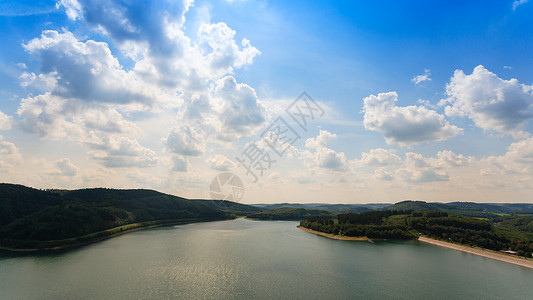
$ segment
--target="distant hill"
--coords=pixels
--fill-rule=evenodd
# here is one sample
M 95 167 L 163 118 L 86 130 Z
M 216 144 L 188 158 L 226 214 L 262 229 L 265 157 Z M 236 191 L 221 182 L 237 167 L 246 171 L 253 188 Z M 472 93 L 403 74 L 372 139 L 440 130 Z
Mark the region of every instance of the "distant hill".
M 390 206 L 385 207 L 386 210 L 432 210 L 443 211 L 454 214 L 473 217 L 482 218 L 493 220 L 509 215 L 530 214 L 533 209 L 533 204 L 492 203 L 457 202 L 445 203 L 430 203 L 422 201 L 412 201 L 402 201 Z
M 298 208 L 312 209 L 329 210 L 337 212 L 361 212 L 378 209 L 381 209 L 392 204 L 339 204 L 317 203 L 307 203 L 303 204 L 297 203 L 279 203 L 275 204 L 250 204 L 253 206 L 268 210 L 285 207 Z
M 302 220 L 310 217 L 317 216 L 323 216 L 334 217 L 336 214 L 330 211 L 311 209 L 285 207 L 269 210 L 265 210 L 260 212 L 252 213 L 247 215 L 248 218 L 263 220 Z
M 245 216 L 249 213 L 254 212 L 259 212 L 263 210 L 261 208 L 253 206 L 235 202 L 224 200 L 226 201 L 214 200 L 194 199 L 191 201 L 195 201 L 206 205 L 213 208 L 222 210 L 229 213 L 232 213 L 239 216 Z
M 428 203 L 424 201 L 418 201 L 406 200 L 408 201 L 404 201 L 396 203 L 396 204 L 385 207 L 385 210 L 432 210 L 443 211 L 449 208 L 451 209 L 452 208 L 445 204 L 435 203 Z
M 86 189 L 69 191 L 43 191 L 19 185 L 7 184 L 0 184 L 0 246 L 10 248 L 46 248 L 86 242 L 137 227 L 165 223 L 190 221 L 219 220 L 228 218 L 228 214 L 222 211 L 197 202 L 151 190 Z

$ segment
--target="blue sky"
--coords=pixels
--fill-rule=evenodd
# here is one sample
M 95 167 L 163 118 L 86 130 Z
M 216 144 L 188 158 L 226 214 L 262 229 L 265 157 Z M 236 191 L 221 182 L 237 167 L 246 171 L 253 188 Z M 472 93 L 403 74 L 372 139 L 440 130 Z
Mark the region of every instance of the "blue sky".
M 530 52 L 533 47 L 533 3 L 526 1 L 351 1 L 330 3 L 322 1 L 159 1 L 147 4 L 141 1 L 113 2 L 90 0 L 66 0 L 58 1 L 1 1 L 0 11 L 0 181 L 24 184 L 41 188 L 76 188 L 100 186 L 119 188 L 150 188 L 187 197 L 208 198 L 210 183 L 220 172 L 232 172 L 242 178 L 245 186 L 244 202 L 319 202 L 342 203 L 394 202 L 409 199 L 433 201 L 530 202 L 533 194 L 533 60 Z M 276 157 L 261 134 L 281 116 L 291 128 L 299 128 L 299 138 L 287 146 L 283 155 Z M 305 90 L 325 112 L 300 129 L 284 110 Z M 255 178 L 238 160 L 251 145 L 276 159 Z

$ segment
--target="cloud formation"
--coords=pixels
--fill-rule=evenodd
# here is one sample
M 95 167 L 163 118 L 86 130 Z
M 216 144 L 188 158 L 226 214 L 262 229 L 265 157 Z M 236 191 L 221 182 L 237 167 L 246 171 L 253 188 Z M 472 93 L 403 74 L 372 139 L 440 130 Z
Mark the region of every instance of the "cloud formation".
M 417 85 L 425 81 L 431 81 L 431 77 L 430 79 L 431 74 L 429 69 L 424 69 L 424 74 L 418 75 L 413 78 L 412 79 L 411 81 Z
M 111 137 L 99 145 L 93 145 L 97 150 L 89 152 L 90 157 L 95 160 L 100 161 L 105 166 L 111 168 L 120 168 L 131 167 L 144 168 L 154 166 L 157 162 L 157 158 L 155 152 L 152 150 L 141 146 L 137 140 L 126 137 Z
M 210 156 L 206 161 L 209 165 L 210 168 L 219 171 L 228 171 L 234 167 L 235 163 L 233 162 L 225 156 L 223 155 L 215 154 L 217 155 Z
M 328 142 L 337 138 L 337 135 L 329 132 L 325 130 L 321 130 L 320 129 L 319 134 L 316 138 L 311 138 L 307 139 L 305 143 L 305 147 L 312 149 L 316 149 L 327 146 Z
M 339 153 L 327 147 L 327 143 L 337 137 L 336 135 L 324 130 L 320 130 L 319 135 L 314 138 L 310 138 L 306 140 L 305 145 L 307 148 L 316 150 L 312 152 L 305 150 L 300 153 L 308 167 L 313 168 L 318 168 L 333 171 L 347 171 L 347 160 L 344 153 Z
M 396 92 L 389 92 L 376 95 L 371 95 L 363 99 L 364 103 L 364 124 L 366 130 L 381 132 L 384 136 L 388 144 L 410 145 L 422 142 L 431 141 L 441 141 L 462 133 L 462 129 L 450 124 L 445 120 L 444 116 L 439 114 L 435 111 L 422 106 L 411 106 L 401 107 L 394 105 L 398 100 L 398 96 Z
M 484 66 L 480 65 L 474 69 L 473 74 L 467 75 L 461 70 L 456 70 L 446 88 L 449 98 L 440 101 L 440 106 L 446 105 L 445 112 L 447 116 L 453 116 L 468 117 L 473 121 L 475 125 L 485 130 L 490 130 L 499 132 L 509 134 L 515 137 L 523 137 L 527 135 L 523 130 L 531 119 L 533 119 L 533 86 L 519 83 L 517 79 L 504 80 L 500 78 L 495 74 L 489 71 Z
M 379 148 L 377 149 L 373 149 L 368 152 L 363 152 L 361 156 L 362 156 L 360 163 L 367 166 L 376 167 L 392 166 L 397 165 L 401 162 L 401 158 L 395 154 L 395 150 L 392 149 L 388 150 Z
M 93 31 L 88 39 L 81 39 L 65 28 L 62 32 L 48 30 L 23 45 L 27 53 L 40 62 L 39 72 L 24 69 L 20 78 L 22 87 L 37 92 L 21 100 L 17 113 L 19 117 L 18 127 L 28 132 L 37 133 L 41 138 L 58 140 L 67 139 L 89 146 L 88 156 L 106 167 L 150 167 L 158 165 L 157 151 L 141 145 L 139 134 L 145 130 L 136 124 L 138 119 L 143 119 L 143 124 L 150 124 L 150 119 L 164 111 L 175 112 L 175 123 L 160 131 L 167 137 L 160 137 L 166 151 L 172 153 L 173 171 L 188 171 L 188 156 L 198 156 L 204 154 L 207 141 L 225 143 L 253 133 L 265 122 L 267 115 L 253 88 L 234 79 L 232 72 L 251 63 L 260 52 L 245 38 L 238 42 L 235 38 L 236 32 L 221 22 L 214 24 L 203 23 L 198 27 L 196 41 L 183 33 L 185 15 L 193 1 L 165 1 L 150 2 L 142 1 L 110 2 L 95 0 L 60 0 L 56 7 L 63 9 L 73 23 L 86 25 Z M 11 118 L 0 113 L 0 129 L 11 127 Z
M 49 174 L 51 175 L 55 175 L 72 177 L 77 175 L 79 170 L 70 160 L 69 158 L 64 158 L 55 162 L 56 169 Z
M 514 1 L 512 6 L 514 11 L 515 10 L 516 10 L 518 6 L 522 5 L 529 2 L 529 0 L 518 0 Z
M 0 112 L 0 130 L 10 130 L 12 127 L 12 117 L 5 114 L 1 111 Z
M 3 140 L 3 136 L 0 136 L 0 172 L 7 171 L 12 167 L 18 165 L 22 162 L 22 157 L 17 147 L 12 143 Z

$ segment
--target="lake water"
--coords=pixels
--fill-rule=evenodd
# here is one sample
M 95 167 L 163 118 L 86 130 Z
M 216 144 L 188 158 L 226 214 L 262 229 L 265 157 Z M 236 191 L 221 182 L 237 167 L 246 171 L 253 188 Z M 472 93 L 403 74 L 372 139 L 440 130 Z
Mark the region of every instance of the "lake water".
M 131 233 L 78 249 L 53 254 L 25 255 L 0 254 L 0 299 L 305 299 L 533 299 L 533 270 L 416 241 L 376 242 L 375 244 L 332 240 L 297 230 L 298 222 L 237 220 L 192 224 L 150 229 Z

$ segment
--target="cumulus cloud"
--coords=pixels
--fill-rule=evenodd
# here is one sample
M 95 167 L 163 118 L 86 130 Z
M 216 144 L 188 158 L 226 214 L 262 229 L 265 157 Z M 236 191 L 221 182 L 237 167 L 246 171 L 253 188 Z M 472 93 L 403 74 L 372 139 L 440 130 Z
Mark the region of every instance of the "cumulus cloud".
M 155 152 L 152 150 L 141 146 L 137 140 L 126 137 L 110 137 L 105 142 L 100 145 L 93 145 L 97 150 L 89 152 L 90 157 L 95 160 L 100 161 L 105 166 L 111 168 L 117 168 L 132 167 L 143 168 L 153 166 L 157 163 L 157 158 Z
M 375 167 L 393 166 L 401 163 L 401 158 L 395 154 L 393 149 L 388 150 L 379 148 L 377 149 L 373 149 L 368 152 L 363 152 L 361 160 L 359 162 L 365 165 Z
M 210 168 L 215 170 L 222 171 L 228 171 L 234 167 L 235 163 L 233 162 L 225 156 L 223 155 L 215 154 L 217 155 L 210 156 L 206 161 L 209 165 Z
M 10 130 L 12 127 L 12 117 L 5 114 L 1 111 L 0 112 L 0 130 Z
M 192 1 L 129 1 L 109 2 L 97 0 L 59 0 L 56 7 L 64 10 L 68 18 L 81 27 L 93 31 L 83 32 L 83 39 L 64 28 L 61 32 L 49 29 L 23 45 L 27 53 L 40 62 L 39 69 L 21 67 L 20 85 L 31 92 L 21 102 L 17 112 L 19 117 L 16 125 L 23 130 L 38 134 L 42 139 L 71 140 L 91 147 L 88 156 L 108 168 L 151 167 L 157 164 L 159 155 L 153 150 L 140 145 L 147 141 L 136 138 L 148 131 L 137 124 L 149 124 L 162 110 L 175 115 L 175 124 L 169 119 L 159 123 L 171 124 L 161 130 L 166 137 L 161 136 L 165 151 L 172 153 L 170 170 L 186 172 L 189 166 L 188 156 L 199 156 L 205 153 L 207 141 L 225 143 L 250 135 L 262 126 L 267 118 L 266 109 L 251 86 L 236 81 L 233 71 L 252 63 L 260 53 L 247 39 L 237 40 L 235 31 L 222 22 L 214 24 L 200 24 L 194 40 L 184 33 L 185 14 L 192 5 Z M 11 118 L 0 113 L 0 129 L 11 127 Z M 215 168 L 226 168 L 227 164 L 212 163 Z
M 441 106 L 447 105 L 445 111 L 447 116 L 464 116 L 469 118 L 473 121 L 475 125 L 485 130 L 493 130 L 502 133 L 510 134 L 515 137 L 523 137 L 527 135 L 523 130 L 527 124 L 533 117 L 533 86 L 523 85 L 516 79 L 505 80 L 500 78 L 495 74 L 489 71 L 484 66 L 480 65 L 474 69 L 473 74 L 467 75 L 461 70 L 456 70 L 446 88 L 449 98 L 440 101 Z
M 394 180 L 395 177 L 393 173 L 385 168 L 379 168 L 375 170 L 374 175 L 375 178 L 381 180 L 390 181 Z
M 395 105 L 398 99 L 397 92 L 390 92 L 388 93 L 381 93 L 376 96 L 372 94 L 364 99 L 364 125 L 367 130 L 381 132 L 384 136 L 388 144 L 412 145 L 413 144 L 428 141 L 439 141 L 444 140 L 462 133 L 462 129 L 450 124 L 445 120 L 443 116 L 434 111 L 422 106 L 414 106 L 400 107 Z
M 67 15 L 70 20 L 76 20 L 80 17 L 81 11 L 81 7 L 80 3 L 76 0 L 61 0 L 56 3 L 56 8 L 58 9 L 62 6 L 63 6 Z
M 331 149 L 326 147 L 329 141 L 336 138 L 336 135 L 325 130 L 320 130 L 319 135 L 315 138 L 306 139 L 306 147 L 316 151 L 312 152 L 305 150 L 300 153 L 308 167 L 315 168 L 319 168 L 334 171 L 347 171 L 347 161 L 344 153 L 339 153 Z
M 23 45 L 27 52 L 41 60 L 41 73 L 53 77 L 55 84 L 52 89 L 52 94 L 65 98 L 72 98 L 90 102 L 118 103 L 141 102 L 147 103 L 151 98 L 144 95 L 140 85 L 131 74 L 123 70 L 117 59 L 113 56 L 107 43 L 90 40 L 81 43 L 71 32 L 60 33 L 51 29 L 43 32 L 40 38 L 36 38 Z
M 172 170 L 178 172 L 187 172 L 189 168 L 189 163 L 188 158 L 181 155 L 176 155 L 172 157 Z
M 509 146 L 504 156 L 490 156 L 481 160 L 482 164 L 484 167 L 481 171 L 482 174 L 487 175 L 500 175 L 504 174 L 509 175 L 533 175 L 533 136 L 513 143 Z
M 337 138 L 337 135 L 329 132 L 325 130 L 321 130 L 320 129 L 319 134 L 316 138 L 311 138 L 307 139 L 305 143 L 305 147 L 312 149 L 316 149 L 327 146 L 328 142 Z
M 14 144 L 10 142 L 4 141 L 2 136 L 0 136 L 0 171 L 5 171 L 14 166 L 19 165 L 22 161 L 22 157 L 18 149 Z
M 425 81 L 431 81 L 431 77 L 430 79 L 431 74 L 429 69 L 424 69 L 424 74 L 418 75 L 413 78 L 412 79 L 411 81 L 417 85 Z
M 244 65 L 252 63 L 254 57 L 261 53 L 254 47 L 253 47 L 247 39 L 243 39 L 241 43 L 242 49 L 239 48 L 234 39 L 236 32 L 228 27 L 225 23 L 220 22 L 215 24 L 202 24 L 199 29 L 198 33 L 200 42 L 205 43 L 204 47 L 207 48 L 207 60 L 212 69 L 217 70 L 223 70 L 228 73 L 231 72 L 233 67 L 239 68 Z
M 201 134 L 200 134 L 193 128 L 187 125 L 180 127 L 171 129 L 167 137 L 164 141 L 166 148 L 169 152 L 174 153 L 180 154 L 186 156 L 198 156 L 204 153 L 205 149 L 206 143 Z
M 475 165 L 479 162 L 474 157 L 457 154 L 449 150 L 443 150 L 438 152 L 435 157 L 425 157 L 418 153 L 408 152 L 403 158 L 396 154 L 394 149 L 385 149 L 377 148 L 361 154 L 361 159 L 356 159 L 350 162 L 351 166 L 355 168 L 354 171 L 359 172 L 368 173 L 369 170 L 374 172 L 374 178 L 381 180 L 391 181 L 399 178 L 408 183 L 417 183 L 419 184 L 442 181 L 449 181 L 452 177 L 450 173 L 460 177 L 468 167 Z
M 328 169 L 332 170 L 341 171 L 345 170 L 346 162 L 346 158 L 343 152 L 339 153 L 331 149 L 327 148 L 319 148 L 315 153 L 314 160 L 315 164 L 319 167 L 324 169 Z
M 174 41 L 168 38 L 171 33 L 172 26 L 179 28 L 184 22 L 184 15 L 192 4 L 192 1 L 124 1 L 114 2 L 95 0 L 61 0 L 60 4 L 65 7 L 67 15 L 71 20 L 82 19 L 94 28 L 104 34 L 110 37 L 119 44 L 123 44 L 129 41 L 140 43 L 146 43 L 152 52 L 161 55 L 165 55 L 172 54 L 176 52 Z
M 230 139 L 244 135 L 249 135 L 261 126 L 266 121 L 266 112 L 264 107 L 258 99 L 254 89 L 245 84 L 239 84 L 232 76 L 226 76 L 217 82 L 217 86 L 215 90 L 215 94 L 219 101 L 220 113 L 219 119 L 221 122 L 220 135 Z
M 75 165 L 71 163 L 69 158 L 64 158 L 59 160 L 54 163 L 56 169 L 49 174 L 51 175 L 55 175 L 72 177 L 77 175 L 79 170 Z
M 452 151 L 448 150 L 442 150 L 437 153 L 437 159 L 434 159 L 435 166 L 436 165 L 437 165 L 445 167 L 456 167 L 467 166 L 473 162 L 475 160 L 474 157 L 467 157 L 461 154 L 456 154 Z
M 409 152 L 410 153 L 406 153 L 406 158 L 404 163 L 404 167 L 397 170 L 396 173 L 400 176 L 406 181 L 412 183 L 423 183 L 439 181 L 449 181 L 449 175 L 438 167 L 433 166 L 427 162 L 427 161 L 421 154 Z

